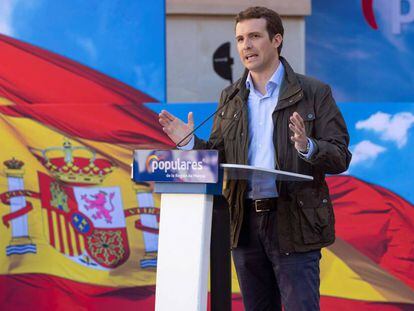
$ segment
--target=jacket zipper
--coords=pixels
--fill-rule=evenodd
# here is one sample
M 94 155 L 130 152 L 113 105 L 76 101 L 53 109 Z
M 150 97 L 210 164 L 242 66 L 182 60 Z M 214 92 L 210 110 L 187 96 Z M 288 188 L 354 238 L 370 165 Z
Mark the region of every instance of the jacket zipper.
M 294 97 L 301 91 L 300 87 L 298 90 L 294 92 L 291 96 L 283 100 L 288 100 L 291 105 L 295 104 L 301 97 L 301 96 L 296 97 L 298 98 L 292 98 Z M 281 170 L 281 167 L 278 160 L 278 151 L 276 145 L 275 148 L 275 160 L 276 168 L 277 170 Z M 277 182 L 277 190 L 280 195 L 281 189 L 281 183 L 279 182 Z M 277 110 L 275 110 L 274 113 L 277 113 Z M 276 107 L 276 109 L 279 104 L 279 102 Z M 285 109 L 284 107 L 283 109 Z M 277 117 L 276 118 L 277 120 Z
M 287 99 L 289 99 L 289 103 L 292 105 L 296 104 L 302 97 L 302 95 L 297 96 L 298 93 L 299 91 L 300 93 L 300 89 Z M 286 251 L 290 251 L 291 252 L 295 250 L 294 247 L 295 243 L 294 236 L 292 228 L 291 227 L 290 233 L 291 245 L 293 245 L 293 249 L 289 250 L 285 250 L 285 256 L 286 255 L 289 255 L 289 252 L 286 252 Z M 290 207 L 287 212 L 289 221 L 289 224 L 292 225 L 292 217 Z M 281 183 L 279 183 L 280 187 L 278 188 L 281 188 Z M 296 95 L 296 98 L 293 97 L 295 97 Z M 285 156 L 287 156 L 286 154 Z

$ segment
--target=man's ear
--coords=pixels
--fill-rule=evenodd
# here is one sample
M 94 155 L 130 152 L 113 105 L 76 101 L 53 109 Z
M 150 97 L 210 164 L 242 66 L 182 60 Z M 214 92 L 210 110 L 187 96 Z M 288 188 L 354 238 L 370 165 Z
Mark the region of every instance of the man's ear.
M 283 39 L 282 35 L 278 33 L 279 34 L 277 34 L 274 36 L 272 41 L 275 47 L 278 48 L 282 43 Z

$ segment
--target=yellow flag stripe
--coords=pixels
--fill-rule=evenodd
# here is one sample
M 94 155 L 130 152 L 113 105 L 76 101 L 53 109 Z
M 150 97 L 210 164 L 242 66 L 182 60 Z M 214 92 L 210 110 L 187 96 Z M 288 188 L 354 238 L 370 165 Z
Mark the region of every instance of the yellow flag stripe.
M 126 219 L 130 253 L 129 259 L 122 265 L 113 270 L 95 269 L 81 265 L 68 258 L 59 252 L 61 246 L 59 240 L 56 215 L 52 215 L 53 222 L 51 228 L 54 235 L 45 235 L 40 232 L 33 232 L 29 230 L 29 235 L 37 237 L 44 237 L 55 240 L 55 250 L 49 244 L 47 239 L 44 244 L 37 240 L 38 254 L 28 256 L 11 256 L 7 258 L 4 254 L 0 254 L 0 260 L 9 263 L 0 266 L 0 274 L 19 273 L 45 273 L 55 275 L 77 281 L 100 285 L 121 287 L 155 285 L 155 270 L 140 268 L 138 263 L 145 255 L 145 248 L 142 232 L 137 230 L 134 225 L 139 216 L 131 216 Z M 414 302 L 410 292 L 396 279 L 372 264 L 367 264 L 364 256 L 350 251 L 338 243 L 323 252 L 324 256 L 321 265 L 321 294 L 344 298 L 371 301 Z M 13 157 L 25 162 L 24 182 L 26 190 L 39 191 L 38 172 L 51 175 L 32 154 L 28 148 L 39 150 L 62 146 L 64 135 L 32 120 L 21 118 L 15 118 L 0 114 L 0 130 L 4 147 L 0 155 L 0 164 Z M 126 209 L 139 206 L 133 184 L 130 180 L 130 165 L 133 147 L 116 145 L 71 137 L 67 137 L 74 146 L 84 145 L 94 149 L 97 153 L 97 157 L 109 159 L 116 164 L 113 171 L 99 186 L 104 187 L 119 186 L 122 191 L 123 208 Z M 43 214 L 47 220 L 47 215 L 36 207 L 28 216 L 33 221 L 40 221 Z M 0 192 L 7 192 L 7 181 L 4 170 L 0 169 Z M 10 230 L 0 224 L 0 236 L 6 237 L 10 235 Z M 81 251 L 85 250 L 85 242 L 83 236 L 78 235 Z M 5 249 L 8 239 L 0 239 L 0 249 Z M 155 206 L 159 208 L 159 196 L 154 195 Z M 43 221 L 43 231 L 49 230 L 47 221 Z M 233 290 L 239 292 L 238 286 L 234 285 Z M 234 279 L 233 284 L 238 284 Z
M 76 238 L 76 234 L 72 226 L 68 225 L 67 227 L 69 232 L 69 237 L 71 245 L 72 245 L 73 253 L 74 256 L 78 256 L 80 255 L 78 251 L 78 243 Z
M 48 227 L 49 226 L 43 226 L 43 233 L 46 240 L 50 242 L 50 233 Z M 44 224 L 47 224 L 48 222 L 48 211 L 45 209 L 41 209 L 42 213 L 42 219 Z
M 130 250 L 129 259 L 122 265 L 115 269 L 109 270 L 92 268 L 88 266 L 84 266 L 60 253 L 60 246 L 56 215 L 51 215 L 51 232 L 45 235 L 43 231 L 49 231 L 47 212 L 43 212 L 38 200 L 36 207 L 29 215 L 30 221 L 38 224 L 40 222 L 44 227 L 38 225 L 29 227 L 29 235 L 35 237 L 38 251 L 36 255 L 18 257 L 14 256 L 6 257 L 5 254 L 0 254 L 0 261 L 9 263 L 0 266 L 0 274 L 29 273 L 46 273 L 81 282 L 100 285 L 121 287 L 155 285 L 155 270 L 140 268 L 139 263 L 145 255 L 145 250 L 142 231 L 135 228 L 135 222 L 139 216 L 132 216 L 127 218 L 127 233 Z M 0 113 L 0 130 L 4 147 L 0 155 L 0 166 L 4 161 L 14 157 L 24 162 L 24 179 L 25 189 L 39 192 L 38 173 L 40 172 L 51 175 L 47 170 L 32 153 L 30 149 L 39 151 L 52 147 L 61 147 L 64 141 L 64 135 L 35 121 L 28 119 L 11 117 Z M 99 187 L 119 187 L 121 190 L 123 209 L 138 207 L 138 203 L 133 183 L 130 179 L 130 164 L 133 147 L 115 146 L 111 148 L 111 144 L 100 143 L 105 147 L 100 149 L 98 142 L 96 151 L 98 159 L 103 158 L 109 159 L 116 164 L 113 170 Z M 0 168 L 0 192 L 7 192 L 7 180 L 4 170 Z M 75 146 L 85 146 L 79 138 L 65 137 Z M 10 236 L 11 230 L 0 224 L 0 236 Z M 79 240 L 81 256 L 86 248 L 83 236 L 76 234 Z M 0 249 L 6 249 L 9 239 L 0 239 Z M 107 147 L 109 152 L 115 151 L 115 154 L 105 155 Z M 54 248 L 49 242 L 54 238 L 55 244 Z M 41 223 L 42 214 L 46 216 Z M 118 155 L 122 155 L 119 159 L 115 159 Z M 79 156 L 85 156 L 84 152 Z
M 0 106 L 7 106 L 14 105 L 14 103 L 8 99 L 3 97 L 0 97 Z
M 369 301 L 376 301 L 402 303 L 414 303 L 414 291 L 402 282 L 383 269 L 374 262 L 362 254 L 349 244 L 339 238 L 338 237 L 335 243 L 323 252 L 323 259 L 321 263 L 321 292 L 324 295 Z
M 85 240 L 83 236 L 79 235 L 78 234 L 79 241 L 81 252 L 82 253 L 78 255 L 80 255 L 84 253 L 85 251 Z
M 58 224 L 58 217 L 56 213 L 52 212 L 51 211 L 52 223 L 53 230 L 51 233 L 54 237 L 54 246 L 59 252 L 62 248 L 62 247 L 60 243 L 59 233 Z

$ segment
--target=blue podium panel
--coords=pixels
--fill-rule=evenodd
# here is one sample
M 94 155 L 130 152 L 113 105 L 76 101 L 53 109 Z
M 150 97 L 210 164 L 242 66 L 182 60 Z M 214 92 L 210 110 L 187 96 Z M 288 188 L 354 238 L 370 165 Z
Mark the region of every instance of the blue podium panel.
M 135 182 L 147 182 L 151 181 L 158 182 L 189 183 L 195 183 L 214 184 L 218 182 L 218 152 L 215 150 L 192 150 L 188 151 L 176 150 L 135 150 L 134 155 L 133 172 L 132 177 Z

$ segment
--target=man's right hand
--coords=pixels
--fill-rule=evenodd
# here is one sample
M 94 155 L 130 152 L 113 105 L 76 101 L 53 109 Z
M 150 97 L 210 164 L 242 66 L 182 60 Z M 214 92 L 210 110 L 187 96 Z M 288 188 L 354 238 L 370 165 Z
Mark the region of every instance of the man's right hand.
M 188 123 L 185 123 L 180 119 L 171 114 L 167 110 L 162 110 L 159 116 L 159 122 L 163 128 L 163 130 L 176 145 L 179 142 L 194 129 L 193 113 L 189 111 L 188 118 Z M 187 139 L 181 142 L 180 146 L 184 146 L 188 144 L 194 135 L 190 135 Z

